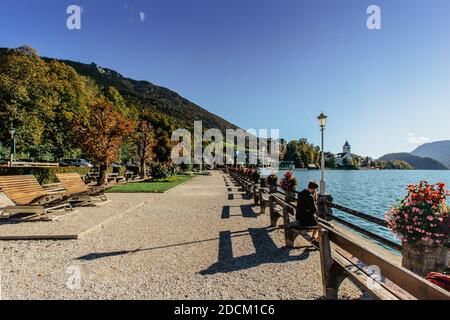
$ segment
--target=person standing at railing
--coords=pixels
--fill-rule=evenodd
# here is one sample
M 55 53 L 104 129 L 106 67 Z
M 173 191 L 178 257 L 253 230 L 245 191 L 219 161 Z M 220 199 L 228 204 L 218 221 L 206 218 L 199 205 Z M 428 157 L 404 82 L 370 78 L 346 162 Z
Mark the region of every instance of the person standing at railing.
M 317 226 L 317 221 L 315 215 L 317 212 L 317 197 L 318 199 L 317 190 L 319 187 L 318 183 L 314 181 L 310 181 L 306 189 L 298 193 L 298 197 L 296 215 L 296 219 L 298 223 L 298 228 L 306 228 L 313 227 Z M 318 230 L 314 230 L 312 233 L 312 243 L 317 246 L 318 243 Z

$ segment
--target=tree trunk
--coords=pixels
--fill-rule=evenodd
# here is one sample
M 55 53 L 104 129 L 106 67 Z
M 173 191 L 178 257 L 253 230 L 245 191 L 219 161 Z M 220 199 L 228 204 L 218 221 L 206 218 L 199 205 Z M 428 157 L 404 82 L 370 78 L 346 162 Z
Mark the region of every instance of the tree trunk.
M 140 178 L 143 179 L 145 178 L 145 172 L 146 170 L 145 159 L 141 159 L 140 164 Z
M 108 181 L 107 180 L 107 173 L 108 165 L 102 164 L 100 166 L 99 172 L 99 176 L 97 184 L 98 186 L 102 186 L 106 185 Z

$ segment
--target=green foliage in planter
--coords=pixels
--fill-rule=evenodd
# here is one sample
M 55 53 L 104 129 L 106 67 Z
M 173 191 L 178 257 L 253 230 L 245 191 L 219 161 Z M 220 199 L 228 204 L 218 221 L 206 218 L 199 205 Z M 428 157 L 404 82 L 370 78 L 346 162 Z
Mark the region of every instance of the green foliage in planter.
M 23 167 L 0 167 L 0 175 L 32 175 L 36 177 L 40 184 L 45 184 L 58 182 L 56 175 L 58 173 L 74 173 L 85 174 L 91 171 L 92 168 L 80 167 L 63 167 L 45 168 Z
M 172 169 L 169 165 L 162 163 L 157 162 L 153 162 L 150 166 L 150 172 L 153 179 L 165 179 L 171 176 L 172 174 Z

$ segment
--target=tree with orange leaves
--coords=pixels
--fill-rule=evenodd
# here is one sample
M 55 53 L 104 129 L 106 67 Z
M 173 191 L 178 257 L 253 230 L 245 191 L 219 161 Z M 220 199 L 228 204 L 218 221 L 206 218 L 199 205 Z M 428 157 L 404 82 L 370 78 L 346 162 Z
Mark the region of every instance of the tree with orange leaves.
M 74 118 L 73 125 L 76 141 L 80 148 L 90 156 L 94 163 L 98 164 L 100 168 L 98 184 L 103 185 L 107 183 L 107 178 L 106 173 L 108 168 L 111 163 L 118 160 L 119 151 L 124 139 L 134 130 L 135 126 L 134 120 L 127 118 L 118 110 L 112 105 L 104 101 L 100 101 L 93 105 L 88 115 L 80 115 Z

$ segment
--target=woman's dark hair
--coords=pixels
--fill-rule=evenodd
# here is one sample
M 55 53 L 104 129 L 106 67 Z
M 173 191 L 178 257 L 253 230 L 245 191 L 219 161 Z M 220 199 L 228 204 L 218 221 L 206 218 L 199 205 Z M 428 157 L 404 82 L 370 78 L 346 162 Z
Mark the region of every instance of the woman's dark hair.
M 318 183 L 315 181 L 310 181 L 308 185 L 308 189 L 318 189 L 319 187 Z

